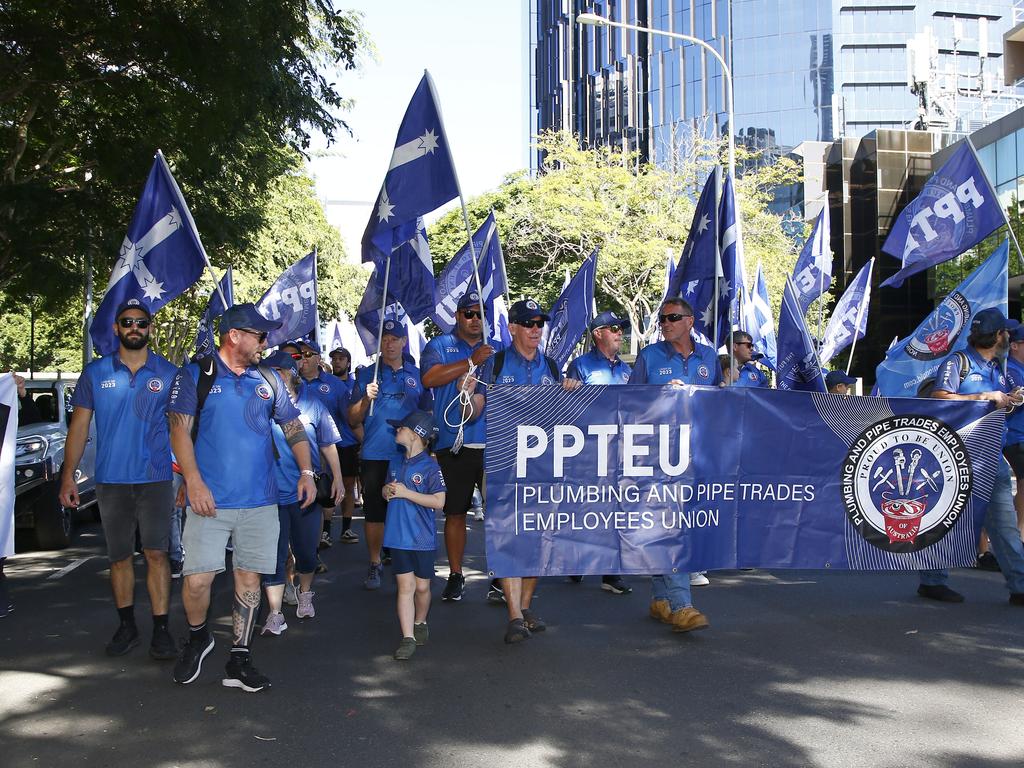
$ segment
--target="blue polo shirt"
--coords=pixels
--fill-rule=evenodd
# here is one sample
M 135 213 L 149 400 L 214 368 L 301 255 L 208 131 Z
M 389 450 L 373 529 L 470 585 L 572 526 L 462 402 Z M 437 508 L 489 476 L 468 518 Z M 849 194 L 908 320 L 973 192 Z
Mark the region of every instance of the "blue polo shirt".
M 426 372 L 436 365 L 447 365 L 469 358 L 476 349 L 485 342 L 481 341 L 472 346 L 454 333 L 436 336 L 428 342 L 421 355 L 421 370 Z M 457 379 L 451 382 L 431 389 L 434 400 L 434 416 L 439 429 L 439 434 L 434 446 L 435 450 L 450 449 L 454 444 L 458 429 L 447 424 L 445 418 L 445 411 L 458 396 Z M 478 419 L 465 425 L 463 444 L 469 446 L 483 446 L 486 438 L 485 421 Z M 459 419 L 459 408 L 453 405 L 448 411 L 448 416 L 453 422 Z M 492 342 L 496 350 L 500 349 L 500 344 Z
M 604 385 L 627 384 L 633 369 L 616 355 L 615 360 L 610 360 L 596 348 L 589 352 L 572 360 L 569 365 L 566 376 L 571 379 L 576 379 L 588 385 Z
M 675 379 L 693 385 L 718 386 L 722 380 L 721 366 L 714 350 L 693 340 L 693 350 L 689 356 L 685 357 L 666 340 L 646 346 L 638 355 L 628 384 L 663 384 Z
M 436 511 L 414 503 L 407 499 L 392 498 L 388 501 L 383 546 L 390 548 L 417 551 L 434 551 L 436 547 Z M 431 494 L 446 491 L 445 484 L 439 465 L 426 450 L 409 459 L 403 455 L 391 459 L 388 469 L 387 482 L 399 481 L 409 489 L 418 493 Z
M 337 443 L 339 449 L 358 444 L 358 441 L 349 425 L 347 416 L 349 404 L 354 383 L 354 379 L 350 376 L 347 380 L 343 380 L 333 375 L 321 371 L 316 379 L 304 382 L 307 391 L 326 407 L 334 422 L 339 436 Z
M 1024 408 L 1017 408 L 1006 418 L 1007 433 L 1005 442 L 1007 446 L 1024 443 Z M 1011 357 L 1007 359 L 1007 367 L 1006 374 L 1008 390 L 1024 387 L 1024 366 Z
M 377 380 L 379 389 L 372 415 L 368 411 L 363 423 L 364 437 L 360 456 L 367 460 L 389 460 L 403 454 L 395 441 L 395 429 L 387 423 L 388 419 L 399 420 L 415 410 L 432 410 L 431 394 L 422 387 L 419 370 L 413 363 L 404 360 L 402 367 L 397 370 L 382 362 L 380 366 Z M 369 366 L 358 371 L 349 403 L 353 405 L 365 396 L 367 385 L 373 381 L 374 367 Z
M 960 382 L 961 364 L 957 353 L 951 354 L 944 359 L 937 371 L 933 389 L 958 394 L 975 394 L 993 391 L 1008 391 L 1007 381 L 1002 371 L 1000 362 L 996 360 L 988 361 L 981 357 L 972 347 L 968 346 L 961 351 L 967 358 L 969 366 L 966 378 Z M 1004 445 L 1007 440 L 1007 426 L 1004 421 Z
M 312 394 L 311 387 L 308 383 L 301 386 L 298 397 L 294 404 L 298 411 L 309 442 L 312 468 L 314 472 L 321 472 L 320 448 L 336 444 L 341 439 L 333 418 L 321 401 Z M 293 452 L 288 444 L 280 425 L 274 423 L 272 427 L 274 443 L 278 458 L 275 466 L 279 504 L 295 504 L 298 500 L 297 487 L 301 472 Z
M 116 353 L 89 363 L 80 376 L 71 400 L 72 405 L 93 411 L 96 423 L 96 482 L 104 484 L 135 484 L 171 480 L 171 456 L 168 426 L 165 412 L 177 368 L 158 354 L 148 350 L 146 363 L 133 375 Z
M 484 392 L 487 385 L 494 384 L 499 385 L 536 386 L 557 384 L 562 378 L 553 361 L 538 352 L 532 360 L 528 360 L 521 355 L 513 344 L 505 350 L 503 364 L 499 374 L 495 376 L 494 367 L 497 354 L 491 357 L 484 365 L 479 376 L 480 382 L 476 392 Z M 551 374 L 553 367 L 556 375 Z
M 240 376 L 232 372 L 215 352 L 216 376 L 202 410 L 195 446 L 195 455 L 203 480 L 211 492 L 217 508 L 232 509 L 277 505 L 278 499 L 271 421 L 283 424 L 299 417 L 300 413 L 291 402 L 283 382 L 277 377 L 277 398 L 259 370 L 250 366 Z M 171 413 L 195 415 L 197 406 L 197 384 L 200 372 L 198 363 L 192 363 L 180 369 L 175 377 L 167 410 Z
M 757 388 L 768 388 L 768 380 L 764 373 L 755 365 L 751 362 L 746 362 L 739 370 L 737 379 L 731 386 Z

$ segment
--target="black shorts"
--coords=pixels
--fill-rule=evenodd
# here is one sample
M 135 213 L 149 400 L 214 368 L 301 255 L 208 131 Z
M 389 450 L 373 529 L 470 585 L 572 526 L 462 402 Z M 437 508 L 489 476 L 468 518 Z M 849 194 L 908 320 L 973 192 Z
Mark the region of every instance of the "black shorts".
M 382 496 L 382 489 L 386 483 L 389 460 L 362 460 L 360 477 L 362 485 L 364 520 L 369 523 L 384 523 L 386 519 L 387 503 Z
M 360 444 L 356 444 L 345 447 L 338 446 L 339 458 L 342 476 L 343 478 L 354 477 L 360 475 Z
M 1021 481 L 1024 476 L 1024 443 L 1019 443 L 1007 446 L 1003 450 L 1004 456 L 1010 465 L 1014 473 L 1016 480 Z
M 477 485 L 483 490 L 484 476 L 484 449 L 463 447 L 459 452 L 454 454 L 448 449 L 439 450 L 435 455 L 441 468 L 446 487 L 445 515 L 466 514 L 471 507 L 474 489 Z
M 117 562 L 131 557 L 134 552 L 136 525 L 139 531 L 142 547 L 147 550 L 167 551 L 174 506 L 174 492 L 171 480 L 132 484 L 96 484 L 96 495 L 110 562 Z

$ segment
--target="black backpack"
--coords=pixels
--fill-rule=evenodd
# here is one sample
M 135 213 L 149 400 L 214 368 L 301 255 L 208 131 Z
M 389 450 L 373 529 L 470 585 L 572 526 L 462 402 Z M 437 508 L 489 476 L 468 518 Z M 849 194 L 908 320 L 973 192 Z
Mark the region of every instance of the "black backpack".
M 957 357 L 959 364 L 959 383 L 961 386 L 969 374 L 970 368 L 970 363 L 966 354 L 961 351 L 953 353 Z M 922 382 L 917 391 L 917 397 L 922 398 L 930 398 L 935 387 L 936 377 L 933 376 L 926 379 Z
M 494 354 L 491 380 L 489 384 L 493 385 L 496 381 L 502 370 L 505 359 L 506 350 L 504 349 Z M 548 356 L 542 355 L 555 382 L 559 382 L 560 376 L 556 363 Z
M 196 387 L 197 391 L 197 405 L 191 435 L 194 444 L 197 438 L 201 413 L 216 378 L 216 361 L 213 354 L 195 360 L 199 367 L 199 375 Z M 261 363 L 256 367 L 259 372 L 273 392 L 272 408 L 276 408 L 276 400 L 278 396 L 278 378 L 272 368 Z

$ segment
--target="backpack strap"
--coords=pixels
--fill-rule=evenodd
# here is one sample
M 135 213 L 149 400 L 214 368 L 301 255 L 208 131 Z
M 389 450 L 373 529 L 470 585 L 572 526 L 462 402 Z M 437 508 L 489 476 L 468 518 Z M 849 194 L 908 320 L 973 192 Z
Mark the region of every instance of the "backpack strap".
M 197 439 L 201 413 L 216 377 L 216 362 L 215 353 L 198 359 L 196 362 L 199 368 L 199 377 L 196 385 L 197 393 L 197 404 L 192 427 L 191 437 L 194 444 Z
M 506 350 L 503 349 L 494 354 L 493 361 L 491 380 L 488 384 L 493 385 L 497 380 L 502 370 L 505 359 Z
M 554 360 L 546 355 L 544 355 L 545 361 L 553 378 L 556 383 L 560 380 L 560 374 L 557 365 Z
M 955 354 L 957 355 L 959 363 L 959 381 L 961 385 L 963 384 L 969 374 L 970 368 L 970 362 L 966 354 L 962 351 L 957 351 Z

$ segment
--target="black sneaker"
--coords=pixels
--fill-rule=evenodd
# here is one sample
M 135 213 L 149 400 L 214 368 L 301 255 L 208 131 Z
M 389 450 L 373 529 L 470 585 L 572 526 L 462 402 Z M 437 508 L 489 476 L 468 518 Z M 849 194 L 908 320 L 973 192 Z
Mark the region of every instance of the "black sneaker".
M 323 531 L 320 539 L 318 549 L 322 550 L 331 548 L 333 542 L 332 542 L 330 533 L 326 531 Z
M 493 579 L 490 583 L 488 592 L 486 598 L 489 603 L 496 604 L 501 604 L 505 602 L 505 597 L 502 585 L 499 579 Z
M 176 658 L 178 654 L 178 650 L 177 645 L 166 627 L 154 627 L 149 653 L 150 657 L 156 660 L 172 660 Z
M 392 565 L 392 557 L 391 552 L 389 548 L 382 548 L 381 557 L 381 565 Z
M 977 557 L 976 568 L 984 571 L 999 572 L 1001 571 L 999 564 L 993 553 L 989 551 L 981 554 Z
M 174 580 L 181 579 L 182 577 L 183 561 L 179 560 L 170 560 L 171 579 Z
M 317 564 L 315 568 L 315 574 L 319 575 L 328 572 L 328 567 L 323 563 L 321 559 L 317 555 Z
M 208 635 L 208 641 L 205 645 L 200 642 L 194 642 L 191 638 L 183 647 L 179 655 L 173 671 L 173 678 L 175 682 L 185 685 L 194 682 L 200 674 L 203 661 L 212 650 L 214 646 L 214 636 Z
M 630 594 L 632 589 L 619 575 L 603 577 L 601 586 L 602 590 L 611 592 L 613 594 Z
M 225 669 L 225 677 L 221 680 L 224 687 L 239 688 L 247 692 L 256 692 L 272 686 L 269 679 L 263 675 L 253 666 L 250 654 L 246 653 L 232 653 Z
M 465 579 L 462 573 L 452 572 L 449 577 L 445 588 L 440 599 L 444 601 L 461 601 L 464 594 Z
M 964 602 L 964 597 L 959 593 L 944 585 L 919 585 L 917 592 L 919 596 L 943 602 L 956 603 L 960 603 Z
M 508 623 L 504 639 L 505 644 L 515 644 L 530 639 L 531 634 L 523 619 L 515 619 Z
M 106 646 L 105 651 L 108 656 L 120 656 L 125 654 L 139 644 L 139 633 L 136 625 L 130 624 L 122 623 Z

